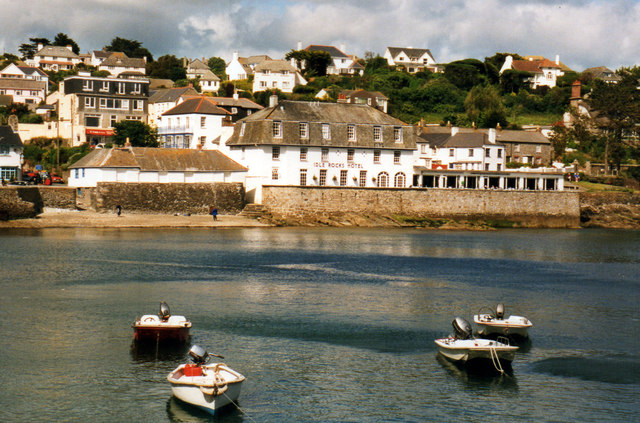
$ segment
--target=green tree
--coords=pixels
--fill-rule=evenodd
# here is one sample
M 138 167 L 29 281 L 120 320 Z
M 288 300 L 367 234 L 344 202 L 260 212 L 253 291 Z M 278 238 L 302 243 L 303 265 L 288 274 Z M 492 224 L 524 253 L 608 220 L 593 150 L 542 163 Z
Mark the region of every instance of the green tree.
M 619 167 L 621 161 L 629 151 L 635 151 L 637 146 L 634 140 L 638 133 L 638 128 L 640 124 L 640 92 L 637 88 L 638 84 L 637 77 L 634 73 L 625 72 L 622 80 L 616 84 L 608 84 L 600 80 L 594 81 L 592 92 L 587 101 L 593 109 L 599 112 L 593 123 L 602 133 L 604 137 L 604 160 L 605 168 L 607 170 L 610 158 Z
M 0 69 L 3 69 L 10 64 L 14 63 L 18 63 L 20 59 L 18 56 L 9 53 L 5 53 L 2 55 L 0 55 Z
M 156 61 L 147 63 L 147 75 L 153 78 L 177 80 L 186 79 L 186 70 L 183 66 L 182 61 L 173 55 L 165 55 L 158 58 Z
M 486 86 L 477 85 L 470 90 L 464 102 L 465 111 L 468 117 L 471 121 L 476 123 L 478 127 L 495 127 L 498 123 L 505 128 L 508 123 L 506 120 L 506 115 L 502 100 L 496 88 L 490 85 Z
M 142 47 L 142 43 L 136 40 L 130 40 L 118 37 L 117 37 L 112 40 L 110 44 L 104 47 L 105 51 L 120 52 L 125 53 L 128 57 L 133 58 L 139 58 L 146 57 L 148 63 L 153 62 L 153 57 L 149 51 L 146 48 Z
M 41 44 L 44 46 L 50 45 L 49 39 L 40 37 L 35 37 L 33 38 L 29 38 L 29 43 L 24 43 L 19 46 L 18 50 L 22 55 L 22 60 L 31 59 L 34 57 L 38 50 L 38 45 Z
M 212 57 L 208 59 L 207 64 L 213 73 L 217 76 L 222 80 L 227 80 L 226 69 L 226 64 L 223 58 L 217 57 Z
M 80 54 L 80 49 L 77 43 L 66 34 L 62 33 L 58 33 L 54 39 L 53 46 L 60 46 L 65 47 L 70 45 L 72 47 L 72 51 L 76 54 Z
M 506 69 L 500 76 L 500 85 L 502 92 L 506 94 L 511 93 L 517 93 L 523 90 L 528 90 L 530 87 L 529 77 L 530 78 L 534 75 L 529 72 L 510 69 Z
M 125 144 L 128 139 L 132 146 L 139 147 L 158 147 L 159 144 L 157 130 L 143 122 L 139 121 L 124 120 L 114 124 L 114 134 L 113 139 L 114 143 L 121 146 Z
M 486 69 L 484 63 L 476 59 L 466 59 L 462 60 L 456 61 L 450 63 L 445 66 L 444 76 L 452 83 L 460 89 L 468 90 L 477 85 L 484 84 L 487 80 Z
M 286 60 L 295 59 L 298 69 L 302 70 L 303 75 L 310 77 L 315 76 L 325 76 L 327 68 L 332 62 L 331 55 L 325 51 L 292 50 L 284 56 Z

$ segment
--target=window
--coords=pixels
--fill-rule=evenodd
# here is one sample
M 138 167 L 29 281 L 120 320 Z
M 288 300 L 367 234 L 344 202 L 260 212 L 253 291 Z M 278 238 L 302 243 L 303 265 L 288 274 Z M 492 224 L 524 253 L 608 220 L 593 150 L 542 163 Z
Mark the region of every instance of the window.
M 270 72 L 270 70 L 266 69 L 265 69 L 261 72 L 265 75 L 268 75 Z
M 469 157 L 473 157 L 474 155 L 474 149 L 469 149 L 468 151 L 468 155 Z
M 206 142 L 206 136 L 200 136 L 199 140 L 199 144 L 203 146 Z
M 536 152 L 539 153 L 541 152 L 541 145 L 536 145 Z
M 139 83 L 133 83 L 132 95 L 133 94 L 140 94 L 141 92 L 141 84 Z
M 402 172 L 398 172 L 394 177 L 394 187 L 399 188 L 404 188 L 406 183 L 406 177 L 404 173 Z
M 449 157 L 454 157 L 455 153 L 455 151 L 452 147 L 450 150 L 449 148 Z
M 273 81 L 272 83 L 272 87 L 274 88 L 277 87 L 277 81 Z
M 491 157 L 490 151 L 491 152 L 490 148 L 486 148 L 485 151 L 485 157 L 489 158 L 490 157 Z
M 240 136 L 244 136 L 245 130 L 246 122 L 242 122 L 240 132 Z
M 351 124 L 350 124 L 348 125 L 347 126 L 347 137 L 348 141 L 355 141 L 356 139 L 356 129 L 355 125 Z
M 489 167 L 490 166 L 487 162 L 485 165 L 485 170 L 488 171 L 490 170 Z
M 267 82 L 265 81 L 260 81 L 260 87 L 264 88 L 267 87 Z
M 93 97 L 85 97 L 84 102 L 85 108 L 95 108 L 95 98 Z
M 289 73 L 289 71 L 287 70 L 282 70 L 281 73 L 283 75 L 288 75 Z
M 236 107 L 232 107 L 231 109 L 231 113 L 233 114 L 237 114 L 238 113 L 238 109 Z
M 117 122 L 117 115 L 111 115 L 110 120 L 110 126 L 113 127 L 114 127 L 114 126 Z
M 206 126 L 206 118 L 205 116 L 201 116 L 200 121 L 200 126 L 201 128 L 205 128 Z
M 329 149 L 327 148 L 322 148 L 321 153 L 321 160 L 322 162 L 326 162 L 328 161 Z
M 324 140 L 328 140 L 331 139 L 330 127 L 329 124 L 323 123 L 322 126 L 322 137 Z
M 420 146 L 420 150 L 421 154 L 426 154 L 427 152 L 428 145 L 426 144 L 421 144 Z
M 389 176 L 387 172 L 381 172 L 378 174 L 377 185 L 379 187 L 383 187 L 385 188 L 389 186 Z
M 382 142 L 382 130 L 381 126 L 374 126 L 373 130 L 374 136 L 374 142 Z
M 402 128 L 400 127 L 394 127 L 394 140 L 396 143 L 400 143 L 403 141 L 402 132 Z
M 125 94 L 125 83 L 121 82 L 120 82 L 118 83 L 117 84 L 117 93 L 120 94 Z
M 340 186 L 345 186 L 347 185 L 347 181 L 348 171 L 346 170 L 341 170 L 340 173 Z
M 366 187 L 366 180 L 367 172 L 366 170 L 362 170 L 360 171 L 360 175 L 359 186 L 362 187 Z
M 274 121 L 273 124 L 273 137 L 276 138 L 282 138 L 282 123 L 279 121 Z
M 280 154 L 280 147 L 279 147 L 275 146 L 277 147 L 272 147 L 272 160 L 276 161 L 279 160 Z
M 277 180 L 279 179 L 278 168 L 272 168 L 272 180 Z
M 92 91 L 93 89 L 93 81 L 89 80 L 83 80 L 83 90 L 88 91 Z
M 374 159 L 373 157 L 374 164 L 379 164 L 380 162 L 381 155 L 381 151 L 379 150 L 374 150 Z
M 300 185 L 302 186 L 306 186 L 307 184 L 307 169 L 300 169 Z
M 105 98 L 100 98 L 99 101 L 99 105 L 101 109 L 106 109 L 107 107 L 107 99 Z
M 498 158 L 502 158 L 502 149 L 498 149 L 497 152 L 497 156 Z
M 299 125 L 299 132 L 300 138 L 305 139 L 309 138 L 308 125 L 308 123 L 304 122 L 300 122 Z
M 119 108 L 122 110 L 129 110 L 129 100 L 124 100 L 125 99 L 121 100 L 116 100 L 116 103 L 119 102 L 120 106 Z M 117 106 L 116 108 L 118 108 Z
M 307 161 L 308 148 L 301 148 L 300 151 L 300 161 Z
M 134 110 L 138 111 L 142 111 L 143 110 L 143 106 L 144 104 L 142 100 L 133 100 Z M 122 103 L 125 104 L 125 102 L 128 102 L 128 100 L 123 100 Z
M 320 172 L 319 181 L 319 185 L 322 186 L 326 186 L 327 170 L 325 169 L 321 169 Z
M 396 150 L 395 152 L 394 150 L 394 164 L 400 164 L 401 152 Z
M 109 91 L 109 82 L 107 81 L 103 81 L 102 84 L 100 91 L 107 92 Z
M 347 152 L 347 161 L 349 162 L 353 162 L 354 160 L 355 150 L 353 149 L 348 149 Z
M 501 168 L 501 164 L 497 164 L 497 171 L 501 171 L 502 169 Z
M 520 152 L 520 146 L 519 144 L 515 144 L 514 147 L 514 151 L 516 152 Z

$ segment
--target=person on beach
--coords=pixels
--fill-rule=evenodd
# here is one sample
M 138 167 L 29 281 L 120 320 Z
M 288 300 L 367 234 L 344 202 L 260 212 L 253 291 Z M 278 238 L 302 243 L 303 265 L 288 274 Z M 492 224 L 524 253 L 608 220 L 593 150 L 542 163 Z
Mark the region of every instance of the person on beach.
M 116 211 L 118 216 L 121 216 L 122 209 L 123 208 L 119 205 L 116 206 Z
M 213 216 L 213 220 L 216 221 L 217 221 L 217 216 L 218 212 L 216 208 L 213 205 L 210 210 L 210 214 Z

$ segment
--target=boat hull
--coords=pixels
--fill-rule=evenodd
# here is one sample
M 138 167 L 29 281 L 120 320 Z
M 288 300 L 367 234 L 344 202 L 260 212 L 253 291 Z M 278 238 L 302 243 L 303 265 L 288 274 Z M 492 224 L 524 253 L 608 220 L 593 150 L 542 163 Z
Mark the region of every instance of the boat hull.
M 451 361 L 465 363 L 474 360 L 482 359 L 491 360 L 497 357 L 500 361 L 511 362 L 515 357 L 515 352 L 518 350 L 518 346 L 511 346 L 495 341 L 483 339 L 476 339 L 462 340 L 451 338 L 442 338 L 434 341 L 438 346 L 439 353 Z
M 520 316 L 511 316 L 507 319 L 496 319 L 489 315 L 474 315 L 474 322 L 477 326 L 479 335 L 487 336 L 491 335 L 516 336 L 524 338 L 528 338 L 528 331 L 532 324 L 527 318 Z
M 213 414 L 218 410 L 228 405 L 236 402 L 240 394 L 242 383 L 246 380 L 244 376 L 227 367 L 226 365 L 219 363 L 210 365 L 202 366 L 203 372 L 202 376 L 185 376 L 185 365 L 181 365 L 169 374 L 167 378 L 171 385 L 171 389 L 174 396 L 181 401 Z
M 137 342 L 177 342 L 184 343 L 188 341 L 190 333 L 190 328 L 186 327 L 134 327 L 134 340 Z

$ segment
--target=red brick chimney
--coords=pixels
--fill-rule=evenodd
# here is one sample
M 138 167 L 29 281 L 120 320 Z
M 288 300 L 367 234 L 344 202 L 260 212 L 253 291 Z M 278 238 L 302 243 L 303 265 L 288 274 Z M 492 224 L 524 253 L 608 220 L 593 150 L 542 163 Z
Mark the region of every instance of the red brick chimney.
M 571 90 L 571 99 L 580 99 L 581 97 L 581 82 L 580 80 L 576 80 L 572 85 Z

